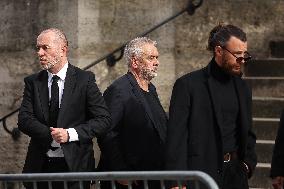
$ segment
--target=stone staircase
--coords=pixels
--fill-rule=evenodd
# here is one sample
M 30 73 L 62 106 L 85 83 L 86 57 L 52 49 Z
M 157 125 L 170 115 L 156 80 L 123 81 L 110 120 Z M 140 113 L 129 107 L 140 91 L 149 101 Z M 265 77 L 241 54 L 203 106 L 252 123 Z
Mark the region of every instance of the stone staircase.
M 262 188 L 268 189 L 272 188 L 271 181 L 269 177 L 273 149 L 279 123 L 279 119 L 281 112 L 284 107 L 284 55 L 282 59 L 279 54 L 276 56 L 272 56 L 273 58 L 262 60 L 253 60 L 246 65 L 244 70 L 245 74 L 244 78 L 252 88 L 253 98 L 253 105 L 252 109 L 253 113 L 253 128 L 256 134 L 257 138 L 256 150 L 258 158 L 258 163 L 253 177 L 249 181 L 250 188 Z M 277 53 L 281 51 L 278 50 Z

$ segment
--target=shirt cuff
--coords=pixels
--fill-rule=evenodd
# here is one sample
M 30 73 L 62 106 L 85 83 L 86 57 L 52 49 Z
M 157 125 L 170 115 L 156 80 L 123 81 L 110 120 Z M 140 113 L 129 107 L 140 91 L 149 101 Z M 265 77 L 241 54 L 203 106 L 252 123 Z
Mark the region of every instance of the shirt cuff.
M 68 128 L 67 130 L 69 137 L 69 141 L 67 142 L 78 141 L 79 141 L 78 135 L 75 129 L 73 128 Z

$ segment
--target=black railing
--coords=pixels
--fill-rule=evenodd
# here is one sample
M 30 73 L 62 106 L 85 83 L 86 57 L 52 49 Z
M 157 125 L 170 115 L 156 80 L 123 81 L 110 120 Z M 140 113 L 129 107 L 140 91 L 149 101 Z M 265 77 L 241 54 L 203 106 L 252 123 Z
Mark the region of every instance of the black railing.
M 204 0 L 189 0 L 187 7 L 182 10 L 174 15 L 166 19 L 160 23 L 154 26 L 148 30 L 136 36 L 138 37 L 147 35 L 153 31 L 169 22 L 182 14 L 186 12 L 190 15 L 193 15 L 196 9 L 202 5 L 203 1 Z M 103 56 L 90 64 L 83 68 L 81 69 L 86 70 L 105 60 L 106 60 L 107 65 L 111 67 L 115 65 L 117 61 L 119 61 L 123 56 L 123 52 L 124 48 L 128 41 L 122 45 L 106 55 Z M 14 128 L 11 130 L 8 129 L 6 122 L 7 118 L 13 115 L 19 111 L 19 108 L 1 118 L 0 120 L 3 124 L 3 126 L 6 132 L 10 134 L 14 140 L 17 140 L 20 136 L 20 132 L 18 128 Z M 117 57 L 114 55 L 118 52 L 121 54 Z
M 11 132 L 7 127 L 7 123 L 6 122 L 7 118 L 11 116 L 20 110 L 19 109 L 19 108 L 11 112 L 3 117 L 2 117 L 0 121 L 2 122 L 4 130 L 11 135 L 14 140 L 17 140 L 20 136 L 20 132 L 18 128 L 13 128 Z
M 160 181 L 160 188 L 165 189 L 168 182 L 172 182 L 177 183 L 178 188 L 182 188 L 182 183 L 189 181 L 191 181 L 191 186 L 195 188 L 201 188 L 215 189 L 220 189 L 216 183 L 211 176 L 203 172 L 199 171 L 135 171 L 137 172 L 132 171 L 120 172 L 116 171 L 114 172 L 87 172 L 65 173 L 47 173 L 13 174 L 0 174 L 0 185 L 1 181 L 4 189 L 13 188 L 22 188 L 20 184 L 22 182 L 28 183 L 36 188 L 38 182 L 47 182 L 51 186 L 48 188 L 52 189 L 52 182 L 59 181 L 63 182 L 64 187 L 62 188 L 67 188 L 67 181 L 79 182 L 78 187 L 81 189 L 83 189 L 83 181 L 92 181 L 93 185 L 92 189 L 93 188 L 101 188 L 101 181 L 110 181 L 112 189 L 116 188 L 114 183 L 118 180 L 128 181 L 128 186 L 124 187 L 129 189 L 132 188 L 131 182 L 132 183 L 135 181 L 140 181 L 140 185 L 145 186 L 142 188 L 149 188 L 148 181 Z

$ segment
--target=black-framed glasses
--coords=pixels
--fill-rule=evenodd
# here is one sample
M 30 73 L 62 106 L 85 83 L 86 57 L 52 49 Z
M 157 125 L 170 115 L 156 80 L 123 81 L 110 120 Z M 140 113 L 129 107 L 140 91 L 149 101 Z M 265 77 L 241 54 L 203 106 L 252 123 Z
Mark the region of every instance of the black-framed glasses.
M 234 54 L 225 47 L 221 47 L 224 49 L 228 52 L 235 57 L 237 62 L 242 62 L 244 59 L 244 62 L 246 62 L 252 59 L 252 56 L 247 52 L 245 52 L 244 57 L 239 57 Z

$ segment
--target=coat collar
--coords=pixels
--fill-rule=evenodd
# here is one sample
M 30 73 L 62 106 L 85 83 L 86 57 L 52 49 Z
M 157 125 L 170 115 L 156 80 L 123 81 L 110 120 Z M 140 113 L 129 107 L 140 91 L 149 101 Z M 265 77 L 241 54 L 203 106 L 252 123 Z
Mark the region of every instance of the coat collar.
M 39 73 L 36 82 L 35 82 L 37 87 L 39 98 L 41 106 L 42 111 L 44 116 L 45 121 L 48 122 L 49 114 L 49 102 L 48 81 L 48 73 L 44 70 L 40 72 Z
M 147 114 L 153 123 L 155 126 L 155 124 L 151 110 L 147 102 L 146 101 L 142 92 L 142 90 L 139 85 L 137 81 L 131 72 L 128 72 L 126 75 L 129 81 L 132 86 L 132 90 L 135 95 L 142 106 L 144 107 Z M 149 90 L 151 90 L 150 88 L 149 86 Z M 151 86 L 151 85 L 152 84 L 148 85 Z
M 214 57 L 205 69 L 205 72 L 207 76 L 207 83 L 209 91 L 210 97 L 211 98 L 214 111 L 216 118 L 217 123 L 221 131 L 221 127 L 223 123 L 222 119 L 221 104 L 222 99 L 220 99 L 218 91 L 218 84 L 217 80 L 212 77 L 211 68 L 215 60 L 214 61 Z M 246 127 L 242 127 L 247 124 L 245 120 L 247 120 L 247 109 L 248 109 L 246 100 L 247 96 L 246 97 L 247 91 L 245 91 L 245 88 L 240 76 L 233 76 L 232 78 L 235 86 L 238 98 L 239 106 L 240 107 L 239 116 L 240 125 L 243 129 L 244 128 Z
M 69 104 L 72 100 L 72 95 L 74 91 L 74 89 L 76 85 L 76 81 L 77 81 L 75 68 L 73 65 L 69 64 L 68 67 L 65 80 L 64 86 L 64 90 L 61 102 L 61 106 L 58 117 L 58 125 L 61 126 L 65 126 L 61 123 L 64 123 L 64 118 L 67 116 L 64 116 L 64 115 L 68 109 L 68 106 Z
M 128 72 L 126 75 L 127 78 L 132 86 L 132 90 L 134 94 L 138 100 L 140 104 L 144 107 L 146 113 L 150 119 L 152 123 L 153 124 L 155 129 L 157 129 L 158 132 L 161 139 L 164 140 L 165 140 L 165 136 L 164 134 L 165 132 L 161 130 L 162 129 L 158 126 L 156 124 L 153 117 L 152 112 L 149 105 L 146 100 L 143 93 L 142 94 L 142 90 L 138 84 L 138 83 L 135 78 L 131 72 Z M 156 90 L 153 84 L 151 82 L 149 85 L 149 91 L 156 95 Z
M 66 110 L 75 86 L 76 84 L 76 74 L 75 67 L 70 64 L 68 66 L 64 86 L 64 90 L 61 102 L 61 106 L 58 117 L 58 125 L 61 125 L 62 121 L 64 117 L 64 114 Z M 49 108 L 48 79 L 48 75 L 47 71 L 43 70 L 44 71 L 39 72 L 38 77 L 36 81 L 37 88 L 41 106 L 45 121 L 48 122 L 49 114 Z

